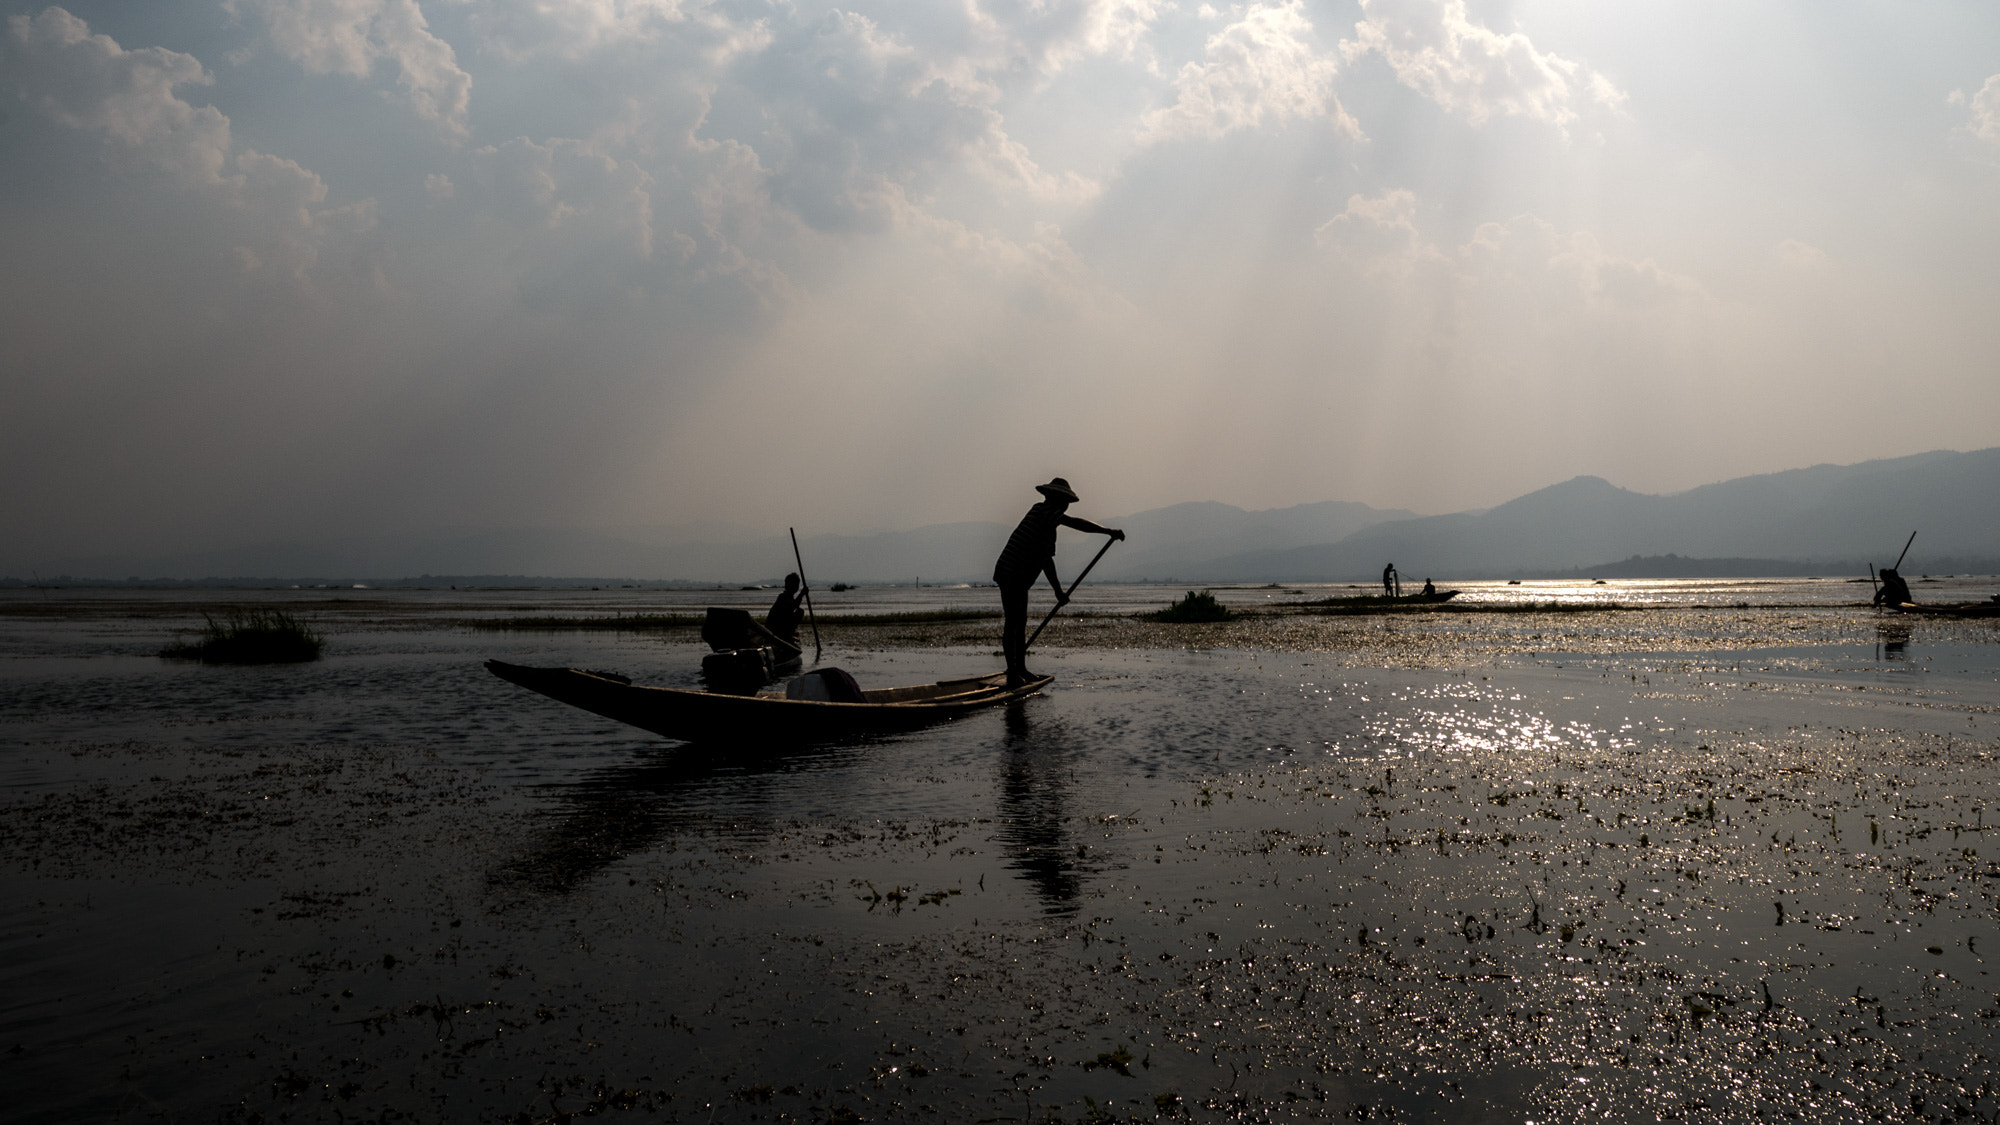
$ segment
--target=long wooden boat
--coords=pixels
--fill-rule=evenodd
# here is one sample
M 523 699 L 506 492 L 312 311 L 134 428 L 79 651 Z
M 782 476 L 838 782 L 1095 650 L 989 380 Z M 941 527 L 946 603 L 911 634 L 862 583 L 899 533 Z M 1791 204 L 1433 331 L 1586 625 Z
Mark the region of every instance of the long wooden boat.
M 1004 673 L 927 684 L 864 690 L 862 703 L 786 699 L 779 691 L 743 695 L 685 689 L 634 685 L 615 675 L 567 668 L 538 668 L 490 660 L 485 665 L 496 676 L 559 701 L 666 737 L 691 741 L 742 740 L 797 742 L 831 741 L 861 735 L 910 730 L 1037 693 L 1053 679 L 1046 676 L 1009 687 Z
M 2000 617 L 2000 600 L 1991 600 L 1984 602 L 1949 604 L 1936 604 L 1900 603 L 1894 607 L 1905 614 L 1967 618 Z

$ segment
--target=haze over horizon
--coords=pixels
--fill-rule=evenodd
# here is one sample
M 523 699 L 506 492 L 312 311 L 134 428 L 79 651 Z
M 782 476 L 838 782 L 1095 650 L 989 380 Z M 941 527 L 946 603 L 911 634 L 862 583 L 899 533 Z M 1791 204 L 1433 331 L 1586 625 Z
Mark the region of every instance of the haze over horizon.
M 729 523 L 863 533 L 959 521 L 1013 521 L 1042 479 L 1068 476 L 1095 517 L 1205 499 L 1261 510 L 1334 499 L 1434 514 L 1486 508 L 1582 474 L 1650 495 L 1811 465 L 2000 446 L 2000 10 L 1991 6 L 1750 8 L 1716 3 L 1593 5 L 1576 0 L 1358 0 L 1220 5 L 1144 0 L 927 5 L 605 0 L 77 0 L 56 6 L 0 0 L 0 536 L 7 559 L 188 552 L 262 541 L 412 536 L 456 529 Z
M 1202 500 L 1109 517 L 1130 539 L 1097 573 L 1110 580 L 1323 581 L 1373 577 L 1386 559 L 1407 559 L 1420 570 L 1452 578 L 1530 577 L 1611 567 L 1622 577 L 1686 577 L 1691 566 L 1706 576 L 1804 575 L 1855 571 L 1915 528 L 1925 542 L 1913 558 L 1923 567 L 1988 573 L 2000 568 L 2000 447 L 1971 452 L 1937 451 L 1846 466 L 1822 465 L 1739 478 L 1665 496 L 1636 492 L 1587 474 L 1549 485 L 1488 509 L 1429 515 L 1338 500 L 1259 510 Z M 758 528 L 715 522 L 674 526 L 506 528 L 387 537 L 233 543 L 181 554 L 107 555 L 44 560 L 39 567 L 0 557 L 0 584 L 245 580 L 265 582 L 495 578 L 728 582 L 774 580 L 801 549 L 822 582 L 984 581 L 1012 528 L 1011 521 L 958 521 L 860 534 L 838 529 Z M 1064 535 L 1057 551 L 1059 568 L 1075 574 L 1100 543 L 1095 535 Z

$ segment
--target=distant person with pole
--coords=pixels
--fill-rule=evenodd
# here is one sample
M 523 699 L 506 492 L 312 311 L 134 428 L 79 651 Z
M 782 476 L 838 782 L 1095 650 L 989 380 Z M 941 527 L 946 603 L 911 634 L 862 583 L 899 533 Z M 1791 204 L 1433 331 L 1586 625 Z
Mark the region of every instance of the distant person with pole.
M 807 594 L 800 574 L 795 572 L 786 576 L 784 589 L 773 603 L 766 617 L 765 627 L 773 634 L 797 647 L 799 640 L 799 626 L 805 615 L 803 607 Z
M 1004 617 L 1003 646 L 1010 687 L 1036 678 L 1025 667 L 1027 605 L 1029 592 L 1038 578 L 1045 574 L 1060 607 L 1069 600 L 1056 571 L 1054 557 L 1058 531 L 1063 525 L 1083 532 L 1108 535 L 1115 541 L 1123 541 L 1125 532 L 1065 514 L 1068 506 L 1079 499 L 1065 479 L 1057 476 L 1047 484 L 1035 486 L 1045 499 L 1032 506 L 1016 527 L 996 563 L 993 579 L 1000 589 Z
M 1397 595 L 1399 588 L 1399 575 L 1394 565 L 1391 563 L 1385 566 L 1382 577 L 1382 581 L 1384 589 L 1384 596 L 1392 597 Z
M 1887 605 L 1892 608 L 1904 603 L 1913 603 L 1913 598 L 1906 580 L 1893 568 L 1885 568 L 1880 571 L 1881 585 L 1874 595 L 1873 604 L 1879 606 Z
M 1881 587 L 1875 591 L 1873 605 L 1894 607 L 1906 603 L 1914 603 L 1907 581 L 1898 572 L 1917 533 L 1913 531 L 1893 566 L 1880 571 Z

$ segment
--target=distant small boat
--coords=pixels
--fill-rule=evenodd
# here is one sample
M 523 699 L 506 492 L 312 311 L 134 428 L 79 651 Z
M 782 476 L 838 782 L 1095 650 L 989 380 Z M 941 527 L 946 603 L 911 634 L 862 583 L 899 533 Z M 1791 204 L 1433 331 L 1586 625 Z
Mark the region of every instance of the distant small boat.
M 789 699 L 775 692 L 748 695 L 635 685 L 614 674 L 565 668 L 537 668 L 490 660 L 485 665 L 496 676 L 559 701 L 666 737 L 691 741 L 748 740 L 800 743 L 911 730 L 1037 693 L 1053 680 L 1045 676 L 1011 688 L 1004 673 L 911 686 L 863 690 L 863 702 L 853 703 Z
M 1967 618 L 2000 617 L 2000 599 L 1984 602 L 1949 604 L 1934 604 L 1900 603 L 1893 607 L 1904 613 L 1920 615 Z

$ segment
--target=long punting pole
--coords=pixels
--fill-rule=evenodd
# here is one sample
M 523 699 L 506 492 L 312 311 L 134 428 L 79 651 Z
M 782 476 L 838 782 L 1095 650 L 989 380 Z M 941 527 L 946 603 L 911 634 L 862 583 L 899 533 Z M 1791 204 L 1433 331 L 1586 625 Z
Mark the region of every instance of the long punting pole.
M 1914 529 L 1902 552 L 1898 557 L 1894 567 L 1900 574 L 1900 568 L 1909 548 L 1913 542 L 1917 532 Z
M 1088 574 L 1116 540 L 1108 538 L 1104 545 L 1065 592 L 1063 602 L 1053 606 L 1023 647 L 1023 652 L 1030 648 L 1053 617 L 1074 593 Z
M 1879 596 L 1879 585 L 1875 569 L 1871 562 L 1869 565 L 1871 581 L 1871 589 Z
M 816 623 L 816 619 L 810 594 L 810 588 L 807 582 L 797 541 L 795 529 L 787 528 L 790 533 L 802 589 L 804 593 L 815 641 L 815 664 L 819 663 L 821 656 L 821 645 Z

